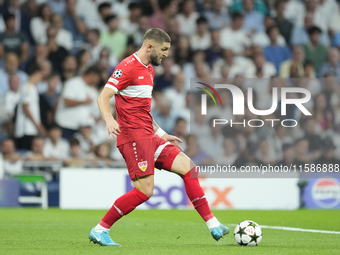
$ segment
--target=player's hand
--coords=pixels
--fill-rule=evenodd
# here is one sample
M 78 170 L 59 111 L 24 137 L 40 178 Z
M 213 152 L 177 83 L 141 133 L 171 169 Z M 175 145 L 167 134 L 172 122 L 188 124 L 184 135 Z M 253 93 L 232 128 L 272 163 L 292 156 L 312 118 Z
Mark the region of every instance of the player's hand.
M 113 117 L 110 117 L 106 119 L 106 124 L 108 136 L 108 139 L 110 139 L 110 135 L 111 135 L 116 139 L 120 132 L 121 132 L 119 128 L 119 124 L 115 121 Z
M 171 135 L 169 135 L 165 133 L 161 138 L 165 140 L 170 142 L 170 143 L 174 145 L 179 149 L 182 151 L 183 151 L 183 149 L 179 144 L 178 142 L 183 143 L 183 141 L 179 138 L 175 136 Z

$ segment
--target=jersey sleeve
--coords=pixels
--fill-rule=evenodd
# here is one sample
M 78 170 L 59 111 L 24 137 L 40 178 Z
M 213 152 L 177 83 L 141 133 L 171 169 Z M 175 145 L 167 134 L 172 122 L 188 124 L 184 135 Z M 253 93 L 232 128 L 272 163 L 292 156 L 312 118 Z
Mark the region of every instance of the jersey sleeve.
M 119 64 L 114 71 L 111 76 L 108 80 L 105 86 L 106 87 L 113 89 L 116 93 L 117 92 L 127 87 L 131 84 L 131 82 L 133 79 L 133 74 L 131 66 L 128 67 L 128 68 L 122 64 Z

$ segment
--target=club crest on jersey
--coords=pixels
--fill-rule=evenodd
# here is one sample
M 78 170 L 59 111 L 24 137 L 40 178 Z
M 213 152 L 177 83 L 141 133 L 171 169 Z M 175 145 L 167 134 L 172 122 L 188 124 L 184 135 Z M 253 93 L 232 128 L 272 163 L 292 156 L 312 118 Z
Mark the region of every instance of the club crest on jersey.
M 113 73 L 113 77 L 116 78 L 120 78 L 121 77 L 123 73 L 122 70 L 118 69 L 114 71 L 116 72 Z
M 146 171 L 148 163 L 146 162 L 148 161 L 144 161 L 142 162 L 138 162 L 138 165 L 140 169 L 144 172 Z

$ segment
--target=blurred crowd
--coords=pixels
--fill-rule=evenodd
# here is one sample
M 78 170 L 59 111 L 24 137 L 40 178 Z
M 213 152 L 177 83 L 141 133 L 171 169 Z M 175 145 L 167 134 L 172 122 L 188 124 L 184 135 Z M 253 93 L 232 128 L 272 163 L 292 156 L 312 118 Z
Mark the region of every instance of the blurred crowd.
M 4 170 L 0 176 L 20 173 L 27 162 L 58 162 L 71 167 L 107 167 L 123 161 L 113 139 L 108 140 L 105 126 L 96 103 L 97 97 L 117 64 L 123 59 L 138 50 L 142 43 L 144 34 L 149 28 L 158 27 L 168 32 L 172 40 L 169 57 L 163 60 L 161 66 L 155 67 L 152 114 L 156 122 L 167 132 L 183 138 L 185 151 L 199 164 L 224 161 L 233 164 L 268 162 L 274 164 L 289 162 L 337 162 L 340 155 L 339 123 L 340 33 L 340 1 L 333 0 L 170 0 L 0 0 L 0 140 L 1 148 L 0 161 L 4 162 Z M 297 109 L 291 109 L 290 117 L 299 120 L 299 127 L 291 131 L 278 125 L 258 129 L 249 127 L 231 127 L 211 128 L 211 120 L 198 115 L 195 109 L 190 118 L 190 78 L 215 78 L 238 86 L 243 89 L 254 87 L 256 109 L 268 109 L 271 105 L 271 88 L 287 86 L 308 88 L 313 97 L 306 107 L 313 113 L 311 118 L 299 114 Z M 231 107 L 232 101 L 229 93 L 222 93 L 225 109 L 209 109 L 218 115 L 223 110 L 223 115 L 233 120 Z M 247 118 L 261 118 L 248 113 Z M 110 102 L 114 113 L 114 97 Z M 202 132 L 210 136 L 201 136 Z

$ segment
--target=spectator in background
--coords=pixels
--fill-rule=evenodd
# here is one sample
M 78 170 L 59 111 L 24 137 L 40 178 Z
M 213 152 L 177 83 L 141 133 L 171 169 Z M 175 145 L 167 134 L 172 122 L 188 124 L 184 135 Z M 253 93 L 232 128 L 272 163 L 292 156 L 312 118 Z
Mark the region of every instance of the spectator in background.
M 158 0 L 158 4 L 159 8 L 158 10 L 155 10 L 155 12 L 150 18 L 150 27 L 157 27 L 164 30 L 166 32 L 170 31 L 169 30 L 169 22 L 172 18 L 176 16 L 178 10 L 177 5 L 177 1 L 171 0 Z M 178 23 L 176 21 L 175 28 L 178 32 L 179 30 Z
M 245 166 L 258 166 L 262 163 L 255 157 L 255 154 L 257 150 L 257 145 L 252 142 L 248 141 L 245 148 L 245 151 L 235 160 L 234 165 L 237 169 L 238 168 Z
M 88 118 L 90 119 L 84 120 L 82 121 L 80 125 L 80 132 L 75 133 L 73 137 L 77 139 L 80 143 L 80 146 L 83 152 L 88 153 L 93 152 L 95 148 L 95 145 L 93 141 L 92 130 L 92 126 L 96 123 L 92 120 L 94 119 Z
M 195 2 L 192 0 L 186 0 L 182 2 L 182 12 L 178 14 L 177 14 L 176 18 L 179 26 L 180 32 L 181 35 L 185 35 L 190 36 L 194 34 L 196 30 L 196 21 L 200 15 L 196 12 L 195 7 Z
M 75 138 L 71 138 L 69 142 L 70 144 L 70 153 L 69 157 L 64 160 L 64 164 L 68 167 L 84 167 L 85 165 L 86 160 L 87 156 L 84 152 L 82 152 L 79 141 Z
M 155 90 L 160 90 L 162 91 L 167 88 L 172 86 L 174 81 L 175 76 L 172 72 L 172 68 L 174 65 L 174 61 L 173 59 L 168 57 L 168 58 L 163 59 L 161 64 L 163 68 L 163 73 L 155 78 L 155 82 L 154 87 Z
M 69 80 L 64 84 L 64 88 L 60 97 L 58 105 L 56 112 L 56 120 L 57 124 L 61 127 L 63 132 L 62 136 L 67 139 L 71 138 L 77 131 L 81 124 L 81 122 L 89 118 L 91 110 L 91 105 L 93 101 L 90 97 L 89 84 L 98 84 L 100 77 L 100 72 L 98 68 L 94 66 L 90 66 L 83 76 L 74 77 Z
M 326 59 L 327 55 L 327 51 L 325 47 L 320 43 L 320 39 L 321 31 L 318 27 L 314 26 L 308 29 L 308 31 L 310 41 L 309 43 L 304 45 L 305 56 L 305 60 L 307 60 L 311 61 L 314 65 L 316 71 L 318 72 L 320 67 Z
M 282 160 L 277 163 L 276 165 L 279 166 L 289 166 L 297 164 L 295 156 L 295 150 L 293 144 L 292 144 L 287 143 L 282 145 L 283 156 Z
M 266 32 L 269 37 L 270 41 L 270 45 L 265 47 L 264 47 L 263 51 L 265 56 L 267 60 L 275 65 L 277 71 L 278 73 L 281 63 L 291 58 L 291 54 L 290 49 L 286 46 L 278 46 L 277 42 L 278 34 L 279 36 L 279 31 L 278 27 L 274 26 L 273 27 L 269 27 Z
M 110 165 L 113 161 L 110 157 L 111 146 L 107 143 L 103 143 L 97 146 L 96 146 L 94 151 L 95 153 L 95 157 L 96 164 L 94 164 L 98 167 L 109 167 Z
M 76 54 L 77 64 L 78 71 L 78 75 L 82 75 L 88 68 L 91 64 L 92 60 L 91 59 L 91 53 L 85 49 L 83 49 L 77 52 L 79 53 Z
M 64 28 L 70 32 L 71 32 L 74 42 L 81 42 L 85 41 L 83 36 L 85 35 L 87 29 L 81 17 L 77 16 L 76 11 L 76 0 L 66 0 L 66 8 L 65 13 L 63 16 Z
M 9 85 L 8 80 L 9 82 L 9 76 L 16 74 L 20 77 L 20 83 L 21 85 L 25 83 L 28 79 L 28 75 L 24 72 L 18 69 L 19 67 L 19 60 L 18 56 L 14 53 L 7 53 L 4 58 L 4 68 L 0 68 L 0 96 L 4 93 L 9 90 Z
M 314 100 L 315 104 L 314 105 L 313 117 L 315 118 L 316 123 L 318 123 L 321 129 L 324 130 L 333 129 L 333 120 L 334 122 L 332 111 L 328 108 L 327 107 L 326 95 L 322 93 L 321 93 L 317 95 L 316 96 Z
M 301 138 L 297 140 L 296 140 L 294 145 L 294 149 L 296 157 L 296 163 L 298 167 L 300 164 L 304 165 L 305 163 L 309 163 L 313 162 L 313 158 L 311 154 L 309 152 L 309 141 L 305 138 Z
M 302 27 L 304 22 L 305 12 L 305 7 L 301 0 L 288 0 L 286 3 L 284 13 L 284 17 L 290 21 L 295 27 Z
M 37 87 L 39 94 L 43 93 L 47 91 L 48 87 L 47 79 L 50 74 L 51 74 L 52 70 L 52 66 L 51 62 L 46 59 L 42 59 L 41 61 L 37 63 L 41 68 L 43 73 L 43 77 L 42 81 L 41 81 L 37 83 Z M 61 90 L 61 84 L 58 89 Z
M 71 51 L 73 47 L 73 40 L 72 35 L 70 32 L 63 28 L 63 23 L 62 16 L 58 14 L 54 14 L 51 19 L 51 25 L 55 27 L 57 30 L 57 34 L 56 41 L 60 47 L 61 46 L 64 47 L 66 50 Z
M 187 63 L 191 61 L 192 59 L 193 52 L 190 46 L 190 42 L 188 37 L 186 36 L 180 36 L 179 40 L 178 41 L 178 45 L 175 50 L 174 55 L 174 59 L 177 64 L 182 67 Z
M 30 19 L 37 16 L 38 14 L 38 7 L 36 3 L 36 0 L 27 0 L 26 2 L 21 5 L 21 9 L 25 14 L 29 16 Z
M 77 60 L 74 56 L 70 55 L 64 59 L 64 60 L 62 64 L 61 79 L 64 82 L 78 75 L 78 67 Z
M 184 118 L 180 117 L 178 118 L 177 118 L 173 134 L 181 139 L 184 142 L 181 145 L 184 150 L 186 150 L 186 141 L 185 137 L 187 136 L 187 122 Z
M 268 15 L 268 10 L 266 5 L 264 1 L 260 0 L 256 0 L 253 4 L 254 6 L 254 10 L 260 13 L 264 16 Z M 245 7 L 244 0 L 237 0 L 235 1 L 234 1 L 230 8 L 230 12 L 232 13 L 239 12 L 243 12 Z
M 48 4 L 49 4 L 53 12 L 53 13 L 57 14 L 62 15 L 65 13 L 66 5 L 66 0 L 48 0 Z
M 291 43 L 291 35 L 293 28 L 293 24 L 288 20 L 284 17 L 286 1 L 284 0 L 280 0 L 275 3 L 276 16 L 275 21 L 276 25 L 279 29 L 280 33 L 284 38 L 287 44 L 290 45 Z
M 299 77 L 303 77 L 304 75 L 303 60 L 304 62 L 304 52 L 303 48 L 299 45 L 294 45 L 292 51 L 292 59 L 289 59 L 281 63 L 280 68 L 280 72 L 279 70 L 280 77 L 284 78 L 288 78 L 289 76 L 289 72 L 292 65 L 294 64 L 297 66 L 298 70 Z
M 225 49 L 229 49 L 233 51 L 236 55 L 239 55 L 243 53 L 245 48 L 249 46 L 251 44 L 250 40 L 243 29 L 242 28 L 244 24 L 244 20 L 242 14 L 241 14 L 237 12 L 232 14 L 232 22 L 231 26 L 226 28 L 222 29 L 220 35 L 220 39 L 221 47 Z
M 63 62 L 67 56 L 68 54 L 67 50 L 63 47 L 58 45 L 56 39 L 58 31 L 59 30 L 55 27 L 49 27 L 47 30 L 47 46 L 46 44 L 48 51 L 48 58 L 52 64 L 52 68 L 54 72 L 61 73 L 61 67 Z
M 61 137 L 62 131 L 61 133 L 61 129 L 56 123 L 52 123 L 47 129 L 47 133 L 48 137 L 45 139 L 43 151 L 43 155 L 47 158 L 52 158 L 52 157 L 57 159 L 62 160 L 66 159 L 68 157 L 70 149 L 68 141 Z
M 301 45 L 308 44 L 310 40 L 310 39 L 308 35 L 308 30 L 314 26 L 314 17 L 312 13 L 307 13 L 305 17 L 304 18 L 304 26 L 295 26 L 293 30 L 292 29 L 291 40 L 291 44 L 296 45 Z M 326 46 L 330 45 L 328 35 L 320 30 L 321 33 L 320 38 L 320 43 L 325 46 Z
M 50 109 L 55 109 L 60 93 L 56 90 L 58 85 L 60 82 L 60 76 L 56 73 L 51 73 L 48 77 L 47 79 L 48 87 L 47 91 L 41 94 L 41 98 L 42 96 L 46 101 Z
M 277 155 L 275 155 L 274 149 L 270 147 L 270 145 L 266 139 L 264 139 L 259 143 L 257 152 L 255 153 L 256 157 L 261 163 L 274 165 L 275 164 L 277 159 Z
M 263 53 L 258 53 L 254 55 L 254 67 L 249 67 L 246 73 L 246 77 L 251 78 L 269 78 L 275 75 L 276 75 L 277 71 L 273 63 L 266 61 L 266 59 Z M 268 89 L 262 87 L 263 91 L 268 91 Z
M 340 164 L 338 156 L 336 154 L 336 147 L 333 142 L 331 137 L 327 137 L 322 143 L 322 154 L 320 158 L 316 160 L 315 164 L 325 164 L 335 166 L 335 164 Z
M 10 177 L 16 174 L 21 174 L 23 169 L 22 165 L 23 161 L 22 163 L 21 155 L 15 152 L 15 146 L 14 141 L 10 138 L 6 138 L 2 141 L 0 155 L 4 161 L 4 166 L 3 164 L 5 177 Z
M 44 45 L 36 45 L 35 47 L 34 56 L 31 56 L 31 57 L 28 61 L 26 68 L 26 73 L 31 64 L 37 64 L 42 63 L 42 61 L 46 60 L 48 56 L 48 50 L 46 46 Z
M 19 31 L 16 32 L 15 27 L 15 15 L 8 13 L 5 17 L 4 15 L 4 19 L 6 26 L 6 31 L 0 34 L 0 58 L 3 58 L 5 54 L 12 52 L 16 54 L 19 58 L 19 62 L 21 63 L 27 59 L 28 55 L 28 51 L 29 47 L 26 35 L 23 32 Z
M 47 40 L 46 35 L 47 28 L 51 25 L 52 14 L 53 14 L 51 9 L 49 5 L 47 4 L 41 4 L 38 9 L 38 16 L 33 18 L 31 21 L 30 25 L 31 33 L 36 44 L 46 44 Z
M 208 21 L 208 25 L 211 30 L 219 30 L 223 28 L 228 26 L 230 23 L 230 18 L 225 7 L 223 5 L 223 1 L 221 0 L 214 0 L 212 4 L 212 9 L 205 11 L 204 14 Z
M 193 35 L 191 36 L 190 41 L 190 45 L 192 50 L 206 50 L 210 47 L 211 43 L 211 36 L 208 27 L 207 19 L 204 17 L 202 16 L 198 18 L 196 22 L 197 26 L 197 32 Z
M 263 21 L 264 17 L 264 15 L 256 10 L 255 9 L 254 0 L 243 0 L 243 6 L 244 12 L 243 10 L 244 24 L 243 29 L 248 35 L 252 35 L 255 31 L 260 31 L 258 32 L 264 31 Z
M 328 62 L 325 62 L 321 67 L 319 71 L 318 77 L 322 78 L 326 73 L 330 73 L 334 75 L 335 77 L 340 78 L 340 57 L 339 50 L 336 48 L 332 48 L 328 50 Z
M 213 158 L 212 158 L 203 150 L 200 147 L 197 140 L 197 136 L 191 134 L 186 137 L 186 145 L 187 149 L 185 152 L 192 160 L 196 165 L 201 166 L 207 166 L 213 163 Z
M 142 46 L 143 42 L 143 36 L 145 33 L 149 28 L 149 17 L 145 16 L 141 16 L 139 19 L 138 24 L 138 28 L 136 32 L 129 37 L 128 44 L 129 46 L 133 46 L 135 48 Z
M 44 138 L 40 136 L 35 136 L 32 141 L 32 145 L 31 152 L 28 152 L 25 156 L 26 160 L 31 161 L 53 161 L 57 160 L 57 158 L 52 156 L 50 157 L 46 157 L 44 154 L 45 139 Z
M 78 9 L 86 12 L 86 13 L 87 14 L 82 16 L 85 17 L 86 24 L 87 23 L 90 28 L 96 28 L 100 30 L 102 32 L 106 30 L 107 29 L 107 25 L 105 21 L 106 17 L 107 17 L 112 14 L 111 9 L 111 3 L 107 1 L 103 2 L 98 5 L 98 10 L 97 15 L 93 14 L 94 13 L 93 9 L 85 10 L 81 4 Z M 88 2 L 92 2 L 91 5 L 94 5 L 93 1 L 89 0 L 86 1 Z M 97 16 L 99 13 L 99 17 Z M 96 3 L 94 4 L 99 4 L 97 3 Z M 90 17 L 93 16 L 92 18 Z
M 181 111 L 181 110 L 185 108 L 185 99 L 187 91 L 185 89 L 185 79 L 184 74 L 180 72 L 181 73 L 176 74 L 174 81 L 172 86 L 164 90 L 164 96 L 170 100 L 171 102 L 180 113 Z
M 98 62 L 100 55 L 101 50 L 105 47 L 101 44 L 99 38 L 100 40 L 100 31 L 97 29 L 92 29 L 88 31 L 86 39 L 89 44 L 89 51 L 91 54 L 91 60 L 92 64 L 94 64 Z
M 205 51 L 206 55 L 206 59 L 208 63 L 210 66 L 211 67 L 213 66 L 215 62 L 222 58 L 222 54 L 223 50 L 220 45 L 220 32 L 217 30 L 211 32 L 211 46 Z
M 39 65 L 32 65 L 28 71 L 29 77 L 28 81 L 22 88 L 20 92 L 20 101 L 19 101 L 17 114 L 15 126 L 15 136 L 17 139 L 17 144 L 19 149 L 23 149 L 30 150 L 32 143 L 32 141 L 37 134 L 44 135 L 45 133 L 45 129 L 42 124 L 40 117 L 39 99 L 39 95 L 36 86 L 37 83 L 42 80 L 43 74 L 41 69 Z
M 18 32 L 20 31 L 24 33 L 28 39 L 31 39 L 30 24 L 30 17 L 24 12 L 20 9 L 20 1 L 18 0 L 8 0 L 6 5 L 4 7 L 1 12 L 3 16 L 5 16 L 10 13 L 11 14 L 15 15 L 15 31 Z
M 141 16 L 142 12 L 142 10 L 139 4 L 134 2 L 133 2 L 129 4 L 128 8 L 130 13 L 129 16 L 125 17 L 123 17 L 120 19 L 119 26 L 120 30 L 125 32 L 125 34 L 129 36 L 133 34 L 137 31 L 139 26 L 138 22 Z
M 120 59 L 123 55 L 126 50 L 127 44 L 127 35 L 122 32 L 119 28 L 119 21 L 116 15 L 110 15 L 105 18 L 105 23 L 107 24 L 108 28 L 106 31 L 102 32 L 100 38 L 100 42 L 105 46 L 111 50 L 115 56 Z M 116 43 L 111 43 L 114 42 Z
M 228 137 L 223 140 L 222 146 L 218 146 L 218 148 L 217 149 L 221 152 L 214 155 L 214 159 L 217 164 L 228 166 L 229 165 L 234 165 L 234 164 L 236 160 L 239 156 L 239 154 L 237 150 L 236 142 L 232 137 Z

